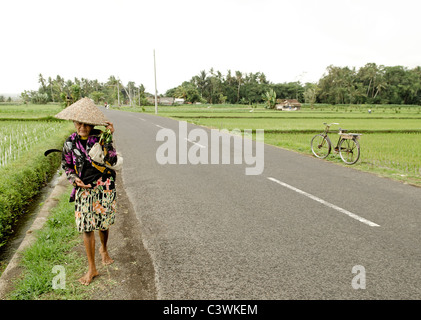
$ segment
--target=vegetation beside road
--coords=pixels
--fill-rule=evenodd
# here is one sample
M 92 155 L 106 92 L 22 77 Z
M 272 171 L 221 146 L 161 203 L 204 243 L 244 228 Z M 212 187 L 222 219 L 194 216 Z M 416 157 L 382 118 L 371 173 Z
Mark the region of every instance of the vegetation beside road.
M 43 156 L 45 151 L 52 148 L 61 149 L 65 139 L 73 129 L 73 124 L 62 121 L 45 121 L 45 117 L 52 117 L 57 111 L 57 105 L 28 106 L 20 105 L 0 105 L 0 174 L 2 178 L 0 182 L 0 247 L 5 244 L 20 216 L 25 213 L 27 206 L 54 174 L 59 166 L 61 158 L 59 153 L 52 153 L 47 157 Z

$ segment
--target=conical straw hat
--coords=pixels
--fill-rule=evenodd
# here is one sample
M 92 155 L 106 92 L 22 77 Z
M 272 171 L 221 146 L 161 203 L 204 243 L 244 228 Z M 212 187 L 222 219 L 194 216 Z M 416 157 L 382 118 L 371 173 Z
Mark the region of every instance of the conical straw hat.
M 108 125 L 104 122 L 108 121 L 105 116 L 101 111 L 90 98 L 85 97 L 77 101 L 60 112 L 54 116 L 59 119 L 77 121 L 83 123 L 93 125 L 104 126 Z

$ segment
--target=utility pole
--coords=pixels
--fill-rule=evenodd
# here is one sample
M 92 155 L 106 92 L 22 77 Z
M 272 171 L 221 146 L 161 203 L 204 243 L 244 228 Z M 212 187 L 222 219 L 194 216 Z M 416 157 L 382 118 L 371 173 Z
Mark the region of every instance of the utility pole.
M 157 95 L 157 90 L 156 73 L 156 67 L 155 52 L 155 48 L 153 52 L 154 54 L 154 70 L 155 86 L 155 114 L 159 113 L 158 112 Z
M 120 96 L 119 81 L 120 81 L 118 77 L 117 81 L 117 85 L 118 91 L 117 89 L 118 97 L 118 106 L 120 109 Z

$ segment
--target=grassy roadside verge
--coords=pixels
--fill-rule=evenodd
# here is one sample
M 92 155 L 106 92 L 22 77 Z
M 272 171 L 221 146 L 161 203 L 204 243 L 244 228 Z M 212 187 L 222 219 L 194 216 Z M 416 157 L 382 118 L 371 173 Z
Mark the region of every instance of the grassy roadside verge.
M 415 186 L 421 187 L 420 154 L 421 136 L 418 132 L 413 134 L 364 134 L 361 139 L 360 143 L 361 147 L 361 154 L 360 159 L 356 165 L 349 166 L 343 163 L 337 154 L 333 152 L 326 159 L 321 161 L 328 161 L 346 167 L 373 174 L 377 176 L 390 179 Z M 265 132 L 265 143 L 281 148 L 314 157 L 309 146 L 309 142 L 314 134 L 273 134 Z M 404 150 L 400 151 L 391 143 L 396 139 L 396 145 L 400 142 L 399 148 L 403 149 L 413 145 L 414 151 L 405 156 L 400 155 L 407 151 Z M 337 138 L 332 134 L 332 144 L 337 144 Z M 384 142 L 381 146 L 381 150 L 377 150 L 379 140 Z
M 50 214 L 47 221 L 42 229 L 38 231 L 36 235 L 37 239 L 34 244 L 22 252 L 22 258 L 20 264 L 23 270 L 20 277 L 14 281 L 14 290 L 8 294 L 7 299 L 14 300 L 63 300 L 67 299 L 78 300 L 87 298 L 92 288 L 86 287 L 79 284 L 77 280 L 82 274 L 81 266 L 85 266 L 86 262 L 84 256 L 74 248 L 83 242 L 74 225 L 74 204 L 67 201 L 71 190 L 70 184 L 66 192 L 61 195 L 57 206 L 50 210 Z M 64 276 L 65 282 L 59 281 L 60 276 Z M 59 287 L 63 286 L 63 288 L 53 288 L 53 282 Z M 54 267 L 58 270 L 53 274 Z

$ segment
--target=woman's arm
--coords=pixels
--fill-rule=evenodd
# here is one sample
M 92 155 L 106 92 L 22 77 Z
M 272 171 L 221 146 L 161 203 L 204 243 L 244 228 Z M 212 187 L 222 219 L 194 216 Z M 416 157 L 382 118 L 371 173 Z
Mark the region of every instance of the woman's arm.
M 61 164 L 62 168 L 65 172 L 67 178 L 72 185 L 76 186 L 75 181 L 79 178 L 76 171 L 73 159 L 74 155 L 73 155 L 69 145 L 71 144 L 71 142 L 67 140 L 66 141 L 63 146 Z

